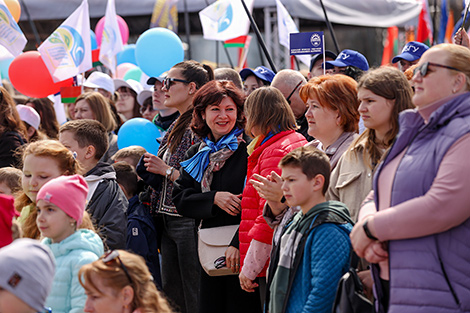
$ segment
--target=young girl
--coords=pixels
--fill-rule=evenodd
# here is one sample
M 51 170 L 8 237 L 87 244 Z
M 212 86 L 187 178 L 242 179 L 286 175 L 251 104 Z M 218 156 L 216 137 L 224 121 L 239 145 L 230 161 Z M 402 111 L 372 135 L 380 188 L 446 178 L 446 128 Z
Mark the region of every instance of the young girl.
M 88 297 L 86 301 L 84 312 L 103 313 L 171 313 L 172 311 L 164 298 L 157 290 L 153 281 L 150 273 L 143 258 L 137 255 L 121 250 L 113 250 L 108 252 L 98 260 L 90 264 L 84 265 L 80 270 L 78 275 L 80 283 L 85 289 Z
M 15 201 L 15 207 L 21 214 L 19 220 L 24 232 L 24 237 L 38 239 L 40 235 L 40 233 L 36 225 L 36 212 L 35 208 L 37 192 L 47 182 L 52 179 L 62 175 L 72 175 L 78 172 L 79 166 L 72 153 L 59 142 L 54 140 L 40 140 L 26 146 L 22 156 L 23 162 L 23 172 L 22 183 L 23 191 L 19 193 Z
M 99 236 L 91 230 L 76 228 L 81 224 L 86 206 L 86 198 L 88 191 L 87 183 L 82 176 L 78 175 L 62 176 L 53 179 L 43 185 L 37 194 L 37 217 L 36 222 L 42 236 L 46 237 L 42 242 L 50 248 L 54 255 L 56 263 L 56 269 L 51 292 L 46 301 L 46 306 L 51 307 L 53 312 L 82 312 L 85 305 L 86 295 L 78 280 L 78 272 L 81 267 L 98 259 L 104 252 L 103 244 Z
M 349 209 L 352 219 L 356 222 L 361 204 L 372 188 L 373 173 L 384 152 L 392 143 L 398 132 L 398 116 L 401 111 L 412 108 L 412 90 L 406 78 L 399 70 L 389 67 L 385 67 L 369 71 L 360 78 L 358 85 L 358 98 L 360 102 L 359 112 L 364 122 L 366 129 L 351 145 L 341 158 L 331 175 L 327 199 L 340 201 L 346 204 Z

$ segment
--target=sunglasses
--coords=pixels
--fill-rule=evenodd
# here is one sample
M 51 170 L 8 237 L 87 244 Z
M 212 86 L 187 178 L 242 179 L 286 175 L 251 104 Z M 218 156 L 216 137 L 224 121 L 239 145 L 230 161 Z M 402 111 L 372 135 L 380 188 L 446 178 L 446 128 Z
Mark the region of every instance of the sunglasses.
M 286 99 L 286 100 L 290 105 L 291 103 L 290 99 L 298 88 L 302 83 L 304 81 L 300 81 L 295 87 L 292 91 L 288 96 Z
M 168 78 L 168 77 L 164 79 L 163 84 L 166 90 L 169 90 L 170 88 L 175 82 L 190 83 L 190 81 L 174 78 Z
M 133 281 L 126 267 L 120 258 L 119 253 L 117 250 L 111 250 L 107 252 L 102 258 L 103 263 L 107 265 L 110 265 L 110 263 L 116 260 L 120 262 L 118 263 L 124 272 L 128 279 L 131 284 L 133 283 Z
M 426 62 L 416 67 L 413 71 L 413 76 L 417 75 L 419 72 L 421 76 L 424 77 L 428 74 L 428 70 L 429 66 L 430 65 L 443 68 L 449 69 L 461 72 L 462 71 L 458 69 L 453 67 L 435 63 L 430 62 Z
M 214 261 L 214 266 L 216 269 L 220 269 L 226 266 L 226 257 L 224 256 L 222 256 L 218 258 Z

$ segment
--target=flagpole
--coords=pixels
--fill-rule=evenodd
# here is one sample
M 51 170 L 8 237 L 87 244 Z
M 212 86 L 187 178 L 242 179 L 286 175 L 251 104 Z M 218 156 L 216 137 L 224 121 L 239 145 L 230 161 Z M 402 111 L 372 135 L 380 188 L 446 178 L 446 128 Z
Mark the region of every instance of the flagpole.
M 225 52 L 230 65 L 233 70 L 234 66 L 228 51 L 227 47 L 224 46 L 226 45 L 223 45 L 224 49 Z
M 40 45 L 41 45 L 41 40 L 38 33 L 37 29 L 34 23 L 31 18 L 30 14 L 26 5 L 24 2 L 24 0 L 20 0 L 21 4 L 24 9 L 28 19 L 29 23 L 31 27 L 36 41 L 37 47 Z
M 248 17 L 250 21 L 252 29 L 253 29 L 257 37 L 258 41 L 261 46 L 273 72 L 277 73 L 277 70 L 271 57 L 267 49 L 266 45 L 254 20 L 249 10 L 244 1 L 245 0 L 241 0 L 242 3 Z
M 326 10 L 323 3 L 323 0 L 319 0 L 325 17 L 325 21 L 332 37 L 332 38 L 338 55 L 340 53 L 340 49 L 332 26 L 328 18 Z
M 188 46 L 187 55 L 189 60 L 191 60 L 192 59 L 191 54 L 190 35 L 190 30 L 189 15 L 187 5 L 187 0 L 184 0 L 184 7 L 185 13 L 184 11 L 185 25 L 185 29 L 186 39 Z

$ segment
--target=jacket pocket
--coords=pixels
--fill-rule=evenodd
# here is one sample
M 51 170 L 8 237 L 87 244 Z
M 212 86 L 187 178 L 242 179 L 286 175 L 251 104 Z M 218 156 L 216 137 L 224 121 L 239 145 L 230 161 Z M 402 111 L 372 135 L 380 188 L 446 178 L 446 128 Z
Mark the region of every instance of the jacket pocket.
M 361 176 L 362 172 L 358 171 L 352 171 L 354 172 L 349 172 L 340 174 L 336 183 L 335 188 L 337 189 L 341 189 L 346 187 L 355 181 Z

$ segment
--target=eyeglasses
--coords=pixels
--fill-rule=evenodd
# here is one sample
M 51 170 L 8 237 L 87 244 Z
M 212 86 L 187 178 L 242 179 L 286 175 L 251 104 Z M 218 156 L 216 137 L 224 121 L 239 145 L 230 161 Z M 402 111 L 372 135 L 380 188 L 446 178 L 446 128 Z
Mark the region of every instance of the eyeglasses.
M 119 253 L 117 250 L 110 250 L 103 256 L 102 260 L 104 264 L 108 265 L 113 261 L 114 261 L 118 260 L 120 262 L 118 263 L 126 275 L 130 283 L 132 284 L 133 282 L 129 273 L 126 267 L 120 258 Z
M 445 68 L 457 71 L 462 72 L 462 71 L 456 68 L 450 66 L 444 65 L 439 64 L 430 62 L 426 62 L 416 67 L 413 71 L 413 76 L 417 75 L 419 72 L 421 76 L 424 77 L 428 74 L 428 69 L 429 65 L 430 65 L 438 67 Z
M 140 113 L 142 114 L 148 110 L 148 111 L 152 112 L 156 111 L 153 107 L 152 105 L 146 105 L 148 106 L 143 107 L 145 106 L 141 106 L 140 109 Z
M 170 88 L 174 83 L 175 82 L 190 83 L 190 81 L 174 78 L 168 78 L 168 77 L 164 79 L 163 84 L 166 90 L 169 90 Z
M 286 99 L 286 100 L 290 105 L 291 103 L 290 99 L 298 88 L 302 83 L 304 81 L 300 81 L 295 87 L 292 91 L 288 96 Z

